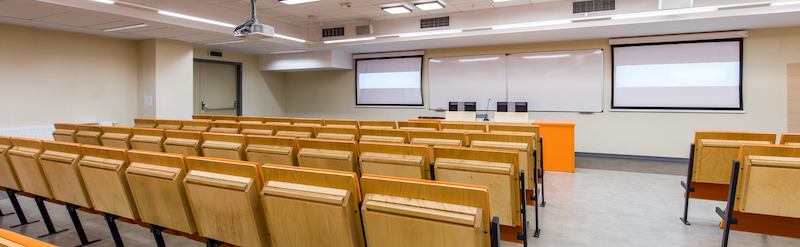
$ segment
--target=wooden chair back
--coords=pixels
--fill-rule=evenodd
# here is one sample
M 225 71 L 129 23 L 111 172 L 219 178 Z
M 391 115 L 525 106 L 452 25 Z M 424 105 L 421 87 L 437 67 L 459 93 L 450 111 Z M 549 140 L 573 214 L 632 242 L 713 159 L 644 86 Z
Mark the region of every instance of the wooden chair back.
M 359 125 L 359 128 L 371 128 L 390 129 L 397 129 L 397 121 L 383 120 L 360 120 L 358 121 Z
M 465 133 L 466 141 L 469 145 L 470 141 L 470 134 L 475 133 L 482 133 L 487 132 L 487 125 L 483 123 L 454 123 L 442 122 L 441 125 L 442 131 L 461 132 Z
M 87 208 L 92 208 L 93 206 L 81 174 L 79 166 L 79 162 L 83 157 L 83 155 L 80 144 L 51 141 L 42 141 L 44 151 L 40 156 L 42 167 L 51 187 L 53 195 L 53 199 Z
M 206 157 L 235 160 L 241 161 L 246 160 L 245 152 L 246 144 L 245 136 L 241 134 L 230 134 L 220 133 L 204 132 L 202 134 L 204 142 L 203 141 L 202 147 L 203 155 Z
M 131 139 L 131 145 L 132 149 L 148 151 L 157 152 L 164 152 L 165 130 L 161 129 L 149 128 L 132 128 L 132 132 L 133 136 Z
M 77 132 L 76 137 L 77 143 L 92 145 L 102 145 L 101 138 L 103 134 L 102 126 L 96 125 L 88 125 L 78 124 L 77 127 Z
M 293 125 L 275 124 L 276 132 L 275 136 L 280 136 L 300 138 L 314 138 L 314 126 L 306 125 Z
M 732 162 L 738 157 L 740 145 L 745 143 L 752 144 L 774 144 L 776 137 L 776 133 L 752 132 L 734 132 L 712 131 L 696 131 L 694 140 L 695 146 L 694 154 L 692 182 L 719 184 L 730 184 L 731 168 Z
M 405 143 L 409 143 L 409 135 L 407 130 L 388 129 L 359 128 L 360 137 L 359 141 L 364 142 L 375 142 L 398 143 L 400 144 Z
M 261 168 L 266 183 L 261 193 L 261 200 L 272 239 L 276 246 L 315 246 L 323 242 L 328 246 L 346 246 L 361 247 L 365 246 L 359 204 L 361 196 L 358 185 L 358 177 L 355 173 L 270 165 L 265 165 Z M 326 224 L 319 224 L 322 218 L 326 219 Z M 305 229 L 300 232 L 294 229 Z
M 135 220 L 139 219 L 139 214 L 134 201 L 125 172 L 129 165 L 129 160 L 127 154 L 127 150 L 115 148 L 87 145 L 81 147 L 84 156 L 79 163 L 80 171 L 86 187 L 95 209 L 99 211 Z
M 516 227 L 522 225 L 523 221 L 520 213 L 521 203 L 519 173 L 519 152 L 513 151 L 454 147 L 433 147 L 434 159 L 434 173 L 437 181 L 484 186 L 490 190 L 491 215 L 499 217 L 501 225 Z
M 370 142 L 360 142 L 359 147 L 360 155 L 359 162 L 362 174 L 420 179 L 430 180 L 430 153 L 428 145 L 401 144 Z
M 431 146 L 443 146 L 464 147 L 467 145 L 466 140 L 466 135 L 462 132 L 436 131 L 412 130 L 414 131 L 409 131 L 410 144 L 421 144 Z
M 146 118 L 136 118 L 134 119 L 134 123 L 135 123 L 133 127 L 142 128 L 155 128 L 157 125 L 157 121 L 156 119 Z
M 319 126 L 323 126 L 326 124 L 325 123 L 324 119 L 320 118 L 293 118 L 293 124 L 298 125 L 302 125 Z
M 40 155 L 44 152 L 41 140 L 14 137 L 10 139 L 12 148 L 8 152 L 9 158 L 23 191 L 47 198 L 53 198 L 51 187 L 42 168 L 40 160 Z
M 192 116 L 192 120 L 197 120 L 210 121 L 214 121 L 214 116 L 212 115 L 199 114 L 195 114 L 193 115 Z
M 508 150 L 519 151 L 519 159 L 520 169 L 526 171 L 525 176 L 526 190 L 533 190 L 535 185 L 534 175 L 533 174 L 535 166 L 534 147 L 535 147 L 534 136 L 531 134 L 508 134 L 486 133 L 472 133 L 470 141 L 470 147 L 477 148 Z
M 55 123 L 55 131 L 53 132 L 54 140 L 59 141 L 76 143 L 77 141 L 76 137 L 77 131 L 77 124 L 59 123 Z
M 258 164 L 248 162 L 196 157 L 186 157 L 186 164 L 189 171 L 183 182 L 196 224 L 197 230 L 200 236 L 213 239 L 238 246 L 250 246 L 265 247 L 270 246 L 270 238 L 259 196 L 263 183 L 263 179 Z
M 800 133 L 782 133 L 780 140 L 780 144 L 783 145 L 789 145 L 800 146 Z
M 317 139 L 342 140 L 355 141 L 359 140 L 359 130 L 355 127 L 348 127 L 314 126 L 315 134 Z
M 127 149 L 131 149 L 131 145 L 130 141 L 133 135 L 132 132 L 132 128 L 128 127 L 110 126 L 103 126 L 103 134 L 101 137 L 101 141 L 103 146 L 120 148 Z
M 273 124 L 255 123 L 241 123 L 241 134 L 250 135 L 258 135 L 271 136 L 275 134 L 275 125 Z
M 170 130 L 166 130 L 165 133 L 166 140 L 164 142 L 164 149 L 166 153 L 188 156 L 202 156 L 202 150 L 201 146 L 203 142 L 202 132 L 196 131 Z
M 297 139 L 293 137 L 261 136 L 256 135 L 249 135 L 246 138 L 248 144 L 246 149 L 247 161 L 254 162 L 260 164 L 269 164 L 289 166 L 297 166 L 297 154 L 298 150 L 297 143 Z
M 397 123 L 399 129 L 403 129 L 411 131 L 414 130 L 423 130 L 436 131 L 441 130 L 441 126 L 439 122 L 427 121 L 398 121 Z
M 230 115 L 214 115 L 214 122 L 238 122 L 238 116 Z
M 264 117 L 264 123 L 271 124 L 276 124 L 274 125 L 283 124 L 289 125 L 293 124 L 293 122 L 292 118 L 288 117 Z
M 350 119 L 325 119 L 324 122 L 325 122 L 325 126 L 336 127 L 353 127 L 358 128 L 358 120 Z
M 356 141 L 350 141 L 328 140 L 304 138 L 298 138 L 298 144 L 299 150 L 297 155 L 298 159 L 298 166 L 303 167 L 350 172 L 360 174 L 360 170 L 358 167 L 358 149 Z
M 183 120 L 182 122 L 182 126 L 181 130 L 190 131 L 194 131 L 207 132 L 210 128 L 210 121 L 204 120 Z
M 263 123 L 264 121 L 264 117 L 258 116 L 240 116 L 239 115 L 238 120 L 240 123 Z
M 22 187 L 20 186 L 19 179 L 13 166 L 10 159 L 9 152 L 13 147 L 13 145 L 11 142 L 11 137 L 5 136 L 0 136 L 0 187 L 8 188 L 13 190 L 22 191 Z
M 181 130 L 183 125 L 182 120 L 159 119 L 157 119 L 157 120 L 157 126 L 154 128 L 169 130 Z
M 210 128 L 208 132 L 219 133 L 235 134 L 239 134 L 241 131 L 241 124 L 237 122 L 223 121 L 213 121 L 215 122 L 210 122 Z

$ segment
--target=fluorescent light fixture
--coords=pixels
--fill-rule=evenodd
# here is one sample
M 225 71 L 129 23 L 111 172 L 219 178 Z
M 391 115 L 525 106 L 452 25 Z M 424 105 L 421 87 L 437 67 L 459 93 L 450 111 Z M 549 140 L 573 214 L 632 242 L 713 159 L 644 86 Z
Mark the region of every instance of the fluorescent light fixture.
M 776 2 L 771 4 L 771 6 L 780 6 L 791 5 L 800 4 L 800 1 L 787 1 L 783 2 Z
M 500 2 L 505 2 L 514 1 L 512 0 L 493 0 L 491 1 L 497 3 Z
M 307 50 L 292 50 L 288 51 L 281 51 L 273 52 L 269 52 L 269 54 L 281 54 L 294 53 L 298 53 L 307 52 Z
M 686 9 L 670 10 L 656 11 L 646 12 L 627 14 L 618 15 L 612 17 L 612 20 L 621 19 L 641 18 L 646 17 L 664 16 L 671 15 L 675 15 L 697 13 L 717 11 L 719 8 L 688 8 Z
M 401 6 L 386 7 L 382 7 L 381 9 L 391 14 L 399 14 L 408 13 L 412 12 L 412 10 L 404 5 L 399 5 Z
M 569 20 L 555 20 L 553 21 L 544 21 L 538 22 L 520 23 L 516 24 L 500 25 L 492 27 L 492 29 L 497 30 L 503 29 L 520 28 L 529 27 L 542 26 L 553 25 L 568 24 L 572 22 Z
M 464 59 L 460 59 L 457 61 L 462 62 L 467 62 L 484 61 L 490 61 L 499 59 L 499 57 L 487 57 L 485 58 L 478 58 Z
M 234 40 L 232 41 L 226 41 L 222 42 L 210 43 L 204 44 L 207 45 L 218 45 L 223 44 L 238 43 L 245 42 L 245 40 Z
M 115 28 L 108 29 L 102 30 L 105 32 L 119 31 L 120 30 L 130 29 L 143 27 L 147 27 L 149 25 L 145 24 L 137 24 L 139 25 L 134 25 L 130 26 Z
M 421 32 L 399 34 L 399 37 L 408 37 L 423 36 L 430 35 L 445 34 L 456 33 L 460 33 L 463 31 L 459 29 L 455 29 L 457 30 L 441 30 L 437 31 Z
M 109 4 L 113 4 L 116 2 L 109 0 L 90 0 L 93 1 L 101 3 Z
M 554 58 L 558 58 L 569 57 L 572 55 L 570 54 L 557 54 L 555 55 L 543 55 L 527 56 L 523 56 L 523 59 L 541 59 Z
M 432 2 L 414 3 L 415 6 L 420 9 L 424 11 L 433 10 L 443 9 L 446 7 L 440 2 L 438 1 L 434 1 Z
M 306 3 L 319 1 L 321 0 L 279 0 L 279 2 L 285 4 L 290 5 Z
M 376 38 L 374 37 L 367 37 L 365 38 L 358 38 L 348 39 L 336 40 L 324 41 L 325 44 L 338 43 L 349 42 L 364 41 L 369 40 L 373 40 Z
M 157 12 L 160 14 L 176 17 L 195 21 L 207 23 L 222 26 L 231 28 L 235 28 L 237 26 L 235 25 L 221 22 L 202 18 L 172 12 L 168 11 L 160 10 Z
M 306 41 L 306 40 L 295 38 L 283 35 L 278 34 L 274 34 L 274 36 L 280 38 L 289 40 L 298 42 L 305 43 Z

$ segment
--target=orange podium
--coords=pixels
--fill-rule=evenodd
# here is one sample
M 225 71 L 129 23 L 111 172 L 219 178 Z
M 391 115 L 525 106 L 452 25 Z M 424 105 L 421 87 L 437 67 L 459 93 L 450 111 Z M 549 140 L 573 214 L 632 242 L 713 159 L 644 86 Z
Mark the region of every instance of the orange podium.
M 575 123 L 571 120 L 548 120 L 538 119 L 533 121 L 532 125 L 538 125 L 540 130 L 540 134 L 543 143 L 542 148 L 543 152 L 542 157 L 545 170 L 550 171 L 574 172 L 575 168 L 575 158 L 574 129 Z

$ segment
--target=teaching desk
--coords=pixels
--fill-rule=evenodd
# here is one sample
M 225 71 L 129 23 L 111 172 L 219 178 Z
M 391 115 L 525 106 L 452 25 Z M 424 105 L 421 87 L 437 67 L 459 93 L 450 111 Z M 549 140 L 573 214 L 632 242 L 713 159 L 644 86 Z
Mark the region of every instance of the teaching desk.
M 575 168 L 574 128 L 575 122 L 571 120 L 553 120 L 537 119 L 531 122 L 510 122 L 488 121 L 482 121 L 482 119 L 477 119 L 474 121 L 449 121 L 445 119 L 435 120 L 425 119 L 424 121 L 439 121 L 443 123 L 485 123 L 487 124 L 538 125 L 540 129 L 540 134 L 543 140 L 543 157 L 546 161 L 544 169 L 548 171 L 574 172 Z M 422 119 L 410 119 L 410 121 L 419 121 Z

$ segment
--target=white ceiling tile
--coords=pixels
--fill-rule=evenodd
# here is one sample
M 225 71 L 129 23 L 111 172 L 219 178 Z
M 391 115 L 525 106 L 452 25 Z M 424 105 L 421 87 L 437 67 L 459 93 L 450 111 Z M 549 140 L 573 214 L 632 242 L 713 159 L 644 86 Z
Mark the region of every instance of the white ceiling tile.
M 0 2 L 0 16 L 10 17 L 14 18 L 25 19 L 31 19 L 43 17 L 68 12 L 68 10 L 53 7 L 43 6 L 36 4 L 19 2 L 9 1 Z
M 560 0 L 530 0 L 528 1 L 532 4 L 540 3 L 551 2 L 562 1 Z
M 226 2 L 218 4 L 215 5 L 231 9 L 238 11 L 244 12 L 248 12 L 249 13 L 251 9 L 249 1 L 248 2 L 238 1 L 235 1 L 231 2 Z
M 154 38 L 168 38 L 198 34 L 202 33 L 199 31 L 186 28 L 166 27 L 164 28 L 146 31 L 142 31 L 132 32 L 133 34 L 151 37 Z
M 491 4 L 496 8 L 508 7 L 513 6 L 525 5 L 529 5 L 531 3 L 527 0 L 511 0 L 513 1 L 499 2 L 492 2 Z
M 270 18 L 270 19 L 282 22 L 287 23 L 304 22 L 309 20 L 308 19 L 295 16 L 284 16 L 280 17 Z
M 183 36 L 173 37 L 169 39 L 176 40 L 194 43 L 196 42 L 203 43 L 221 40 L 224 40 L 233 38 L 233 36 L 232 35 L 210 34 L 204 33 L 200 33 L 202 34 L 196 34 Z
M 311 3 L 306 3 L 301 6 L 304 8 L 310 10 L 316 13 L 317 12 L 319 12 L 342 9 L 337 4 L 325 2 L 313 2 Z
M 340 10 L 328 11 L 319 13 L 320 15 L 337 18 L 356 17 L 361 15 L 346 9 L 344 9 Z
M 404 1 L 400 0 L 364 0 L 367 2 L 374 5 L 380 5 L 392 3 L 401 3 Z
M 495 7 L 488 2 L 475 2 L 477 3 L 458 4 L 454 6 L 464 12 L 467 11 L 477 10 L 486 9 L 490 9 Z
M 375 6 L 365 6 L 363 7 L 351 8 L 347 10 L 349 10 L 355 13 L 362 15 L 371 15 L 388 14 L 379 7 Z
M 207 3 L 213 4 L 217 4 L 229 2 L 242 1 L 240 0 L 198 0 Z
M 276 11 L 272 9 L 260 9 L 258 10 L 257 11 L 257 16 L 260 18 L 270 18 L 284 16 L 291 15 L 289 14 L 288 14 Z
M 277 0 L 262 0 L 257 2 L 258 9 L 271 8 L 275 8 L 280 7 L 291 6 L 286 4 L 281 3 Z
M 274 8 L 272 10 L 292 15 L 299 16 L 305 16 L 310 15 L 316 13 L 313 11 L 309 10 L 297 5 L 293 5 L 295 6 L 288 6 L 284 7 Z
M 66 25 L 82 27 L 102 24 L 107 23 L 115 22 L 123 20 L 123 17 L 118 17 L 85 13 L 75 12 L 70 12 L 66 13 L 59 14 L 33 19 L 36 21 L 46 22 L 59 24 Z
M 116 33 L 131 33 L 147 31 L 161 29 L 166 27 L 168 27 L 162 24 L 157 24 L 151 25 L 148 23 L 149 26 L 145 27 L 130 29 L 121 30 L 117 31 L 113 31 Z
M 364 0 L 338 0 L 334 2 L 332 2 L 338 5 L 345 2 L 349 2 L 351 3 L 349 8 L 347 7 L 340 7 L 346 9 L 359 8 L 357 7 L 371 6 L 372 4 Z
M 453 5 L 457 5 L 469 3 L 474 3 L 479 2 L 484 3 L 488 3 L 492 0 L 446 0 L 445 2 L 450 4 Z

